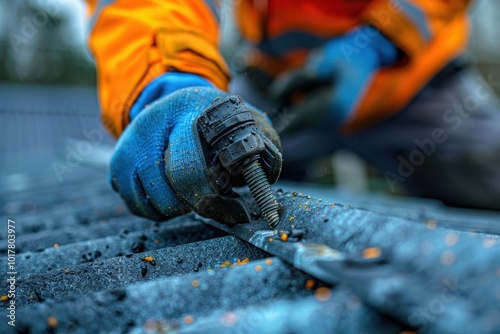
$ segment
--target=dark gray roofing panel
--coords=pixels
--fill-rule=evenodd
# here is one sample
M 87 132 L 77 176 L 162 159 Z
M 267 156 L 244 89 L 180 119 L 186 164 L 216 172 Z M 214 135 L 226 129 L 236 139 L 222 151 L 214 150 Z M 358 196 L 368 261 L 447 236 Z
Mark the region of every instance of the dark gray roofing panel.
M 17 303 L 16 328 L 7 325 L 5 308 L 9 302 L 2 302 L 0 333 L 178 333 L 397 333 L 412 329 L 430 333 L 500 333 L 500 213 L 448 208 L 435 201 L 407 198 L 396 198 L 381 194 L 355 194 L 323 187 L 282 182 L 275 188 L 284 187 L 276 194 L 285 207 L 275 236 L 263 219 L 232 229 L 190 214 L 160 224 L 129 215 L 119 197 L 112 192 L 106 180 L 106 172 L 89 163 L 81 163 L 59 180 L 52 167 L 53 161 L 64 161 L 64 147 L 68 139 L 82 139 L 81 129 L 100 129 L 94 89 L 0 86 L 0 130 L 9 140 L 0 142 L 0 153 L 4 159 L 0 175 L 0 220 L 14 219 L 18 227 L 16 237 Z M 315 249 L 339 253 L 335 261 L 318 260 L 315 256 L 295 258 L 297 252 L 315 243 L 324 245 Z M 6 242 L 0 242 L 0 262 L 6 263 Z M 98 148 L 105 150 L 113 142 L 107 137 Z M 366 255 L 367 248 L 376 251 L 373 259 Z M 0 229 L 0 240 L 6 240 L 6 229 Z M 7 285 L 0 285 L 0 295 L 7 293 Z M 280 237 L 283 233 L 289 234 L 285 243 Z M 7 274 L 2 271 L 0 278 L 4 282 Z M 267 236 L 259 241 L 255 233 Z

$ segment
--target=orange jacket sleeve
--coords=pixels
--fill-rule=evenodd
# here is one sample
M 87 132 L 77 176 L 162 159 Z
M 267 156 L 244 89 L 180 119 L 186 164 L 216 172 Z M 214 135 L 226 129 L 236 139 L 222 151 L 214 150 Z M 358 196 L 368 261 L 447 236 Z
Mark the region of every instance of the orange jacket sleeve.
M 437 36 L 439 36 L 442 30 L 447 28 L 451 22 L 458 17 L 462 20 L 472 0 L 374 0 L 372 4 L 365 9 L 363 15 L 363 21 L 373 24 L 412 60 L 426 50 L 430 44 L 434 42 Z
M 400 110 L 446 65 L 452 60 L 460 56 L 467 48 L 470 30 L 467 9 L 472 0 L 376 0 L 370 7 L 365 10 L 363 19 L 365 23 L 371 23 L 384 33 L 396 46 L 406 54 L 407 60 L 405 65 L 380 70 L 352 118 L 345 126 L 346 131 L 353 131 L 378 121 L 395 113 Z
M 212 0 L 88 0 L 91 17 L 90 25 L 89 48 L 95 59 L 98 73 L 98 88 L 103 124 L 118 138 L 129 121 L 129 110 L 144 87 L 156 77 L 171 70 L 196 74 L 205 78 L 221 89 L 226 89 L 229 78 L 229 71 L 218 49 L 219 35 L 218 19 Z

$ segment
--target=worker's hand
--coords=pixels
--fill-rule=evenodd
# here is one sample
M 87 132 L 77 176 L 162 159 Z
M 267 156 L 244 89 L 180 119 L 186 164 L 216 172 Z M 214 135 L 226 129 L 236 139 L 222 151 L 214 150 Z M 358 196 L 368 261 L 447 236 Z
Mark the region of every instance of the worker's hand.
M 311 51 L 305 65 L 300 69 L 287 72 L 276 79 L 270 89 L 271 93 L 275 99 L 287 105 L 287 112 L 296 117 L 294 124 L 316 123 L 320 122 L 332 128 L 341 124 L 349 117 L 366 92 L 376 72 L 383 66 L 394 64 L 398 57 L 398 51 L 395 46 L 376 29 L 368 26 L 355 29 L 348 34 L 329 41 L 320 49 Z
M 244 201 L 233 192 L 221 195 L 214 185 L 216 180 L 209 175 L 207 165 L 198 134 L 197 119 L 204 109 L 208 107 L 215 98 L 228 94 L 211 87 L 201 87 L 184 88 L 168 94 L 138 113 L 127 127 L 117 143 L 115 152 L 111 160 L 110 177 L 113 188 L 121 195 L 132 213 L 157 220 L 165 220 L 186 212 L 191 209 L 201 215 L 226 223 L 245 223 L 250 220 L 248 208 Z M 256 120 L 259 134 L 270 150 L 279 154 L 275 156 L 263 156 L 267 161 L 263 166 L 271 183 L 276 182 L 281 168 L 281 159 L 279 138 L 263 113 L 252 110 L 253 115 Z

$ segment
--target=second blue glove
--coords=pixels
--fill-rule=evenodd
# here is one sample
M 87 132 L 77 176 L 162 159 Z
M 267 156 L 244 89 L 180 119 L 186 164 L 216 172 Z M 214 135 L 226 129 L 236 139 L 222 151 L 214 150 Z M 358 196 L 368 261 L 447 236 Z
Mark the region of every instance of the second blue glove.
M 368 26 L 364 26 L 356 29 L 345 35 L 332 39 L 319 49 L 312 51 L 304 66 L 299 69 L 285 73 L 274 82 L 270 89 L 272 94 L 276 100 L 288 101 L 289 113 L 298 116 L 297 123 L 312 123 L 316 113 L 316 123 L 320 122 L 331 129 L 339 126 L 350 116 L 362 99 L 372 81 L 375 72 L 383 66 L 391 65 L 397 61 L 399 53 L 395 46 L 375 28 Z M 306 94 L 305 99 L 297 104 L 290 101 L 292 94 L 298 91 Z

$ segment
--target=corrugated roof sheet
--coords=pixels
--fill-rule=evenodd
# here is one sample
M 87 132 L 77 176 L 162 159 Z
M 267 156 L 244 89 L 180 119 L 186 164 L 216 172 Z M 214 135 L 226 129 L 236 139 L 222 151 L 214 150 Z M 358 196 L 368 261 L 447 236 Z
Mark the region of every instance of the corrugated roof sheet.
M 26 155 L 25 163 L 9 164 L 0 177 L 1 221 L 16 220 L 17 320 L 15 328 L 8 326 L 3 308 L 0 324 L 0 332 L 37 333 L 51 332 L 62 333 L 226 332 L 261 333 L 377 333 L 400 332 L 411 329 L 432 332 L 494 333 L 499 330 L 500 270 L 498 227 L 500 221 L 498 213 L 447 208 L 434 201 L 392 198 L 381 194 L 353 194 L 315 186 L 281 183 L 280 201 L 286 203 L 279 229 L 299 228 L 304 231 L 303 242 L 321 243 L 354 257 L 368 247 L 380 247 L 388 257 L 380 263 L 356 265 L 356 261 L 326 268 L 339 279 L 337 284 L 328 284 L 301 271 L 272 255 L 277 249 L 263 247 L 267 252 L 238 238 L 250 239 L 255 230 L 267 227 L 263 221 L 224 232 L 190 214 L 161 224 L 129 215 L 120 200 L 107 184 L 104 171 L 82 162 L 59 180 L 50 164 L 65 157 L 42 154 L 38 155 Z M 64 141 L 80 131 L 76 122 L 70 122 L 73 133 L 53 136 Z M 0 242 L 0 261 L 7 264 L 6 243 Z M 53 98 L 44 101 L 55 109 L 60 108 L 56 93 Z M 14 128 L 20 135 L 28 135 L 20 122 Z M 64 126 L 58 117 L 48 123 L 51 127 Z M 7 240 L 7 227 L 0 229 L 0 240 Z M 33 105 L 23 102 L 18 108 L 30 109 Z M 95 111 L 92 126 L 97 126 Z M 7 270 L 0 277 L 5 282 Z M 85 104 L 87 99 L 75 99 Z M 144 260 L 152 256 L 154 262 Z

